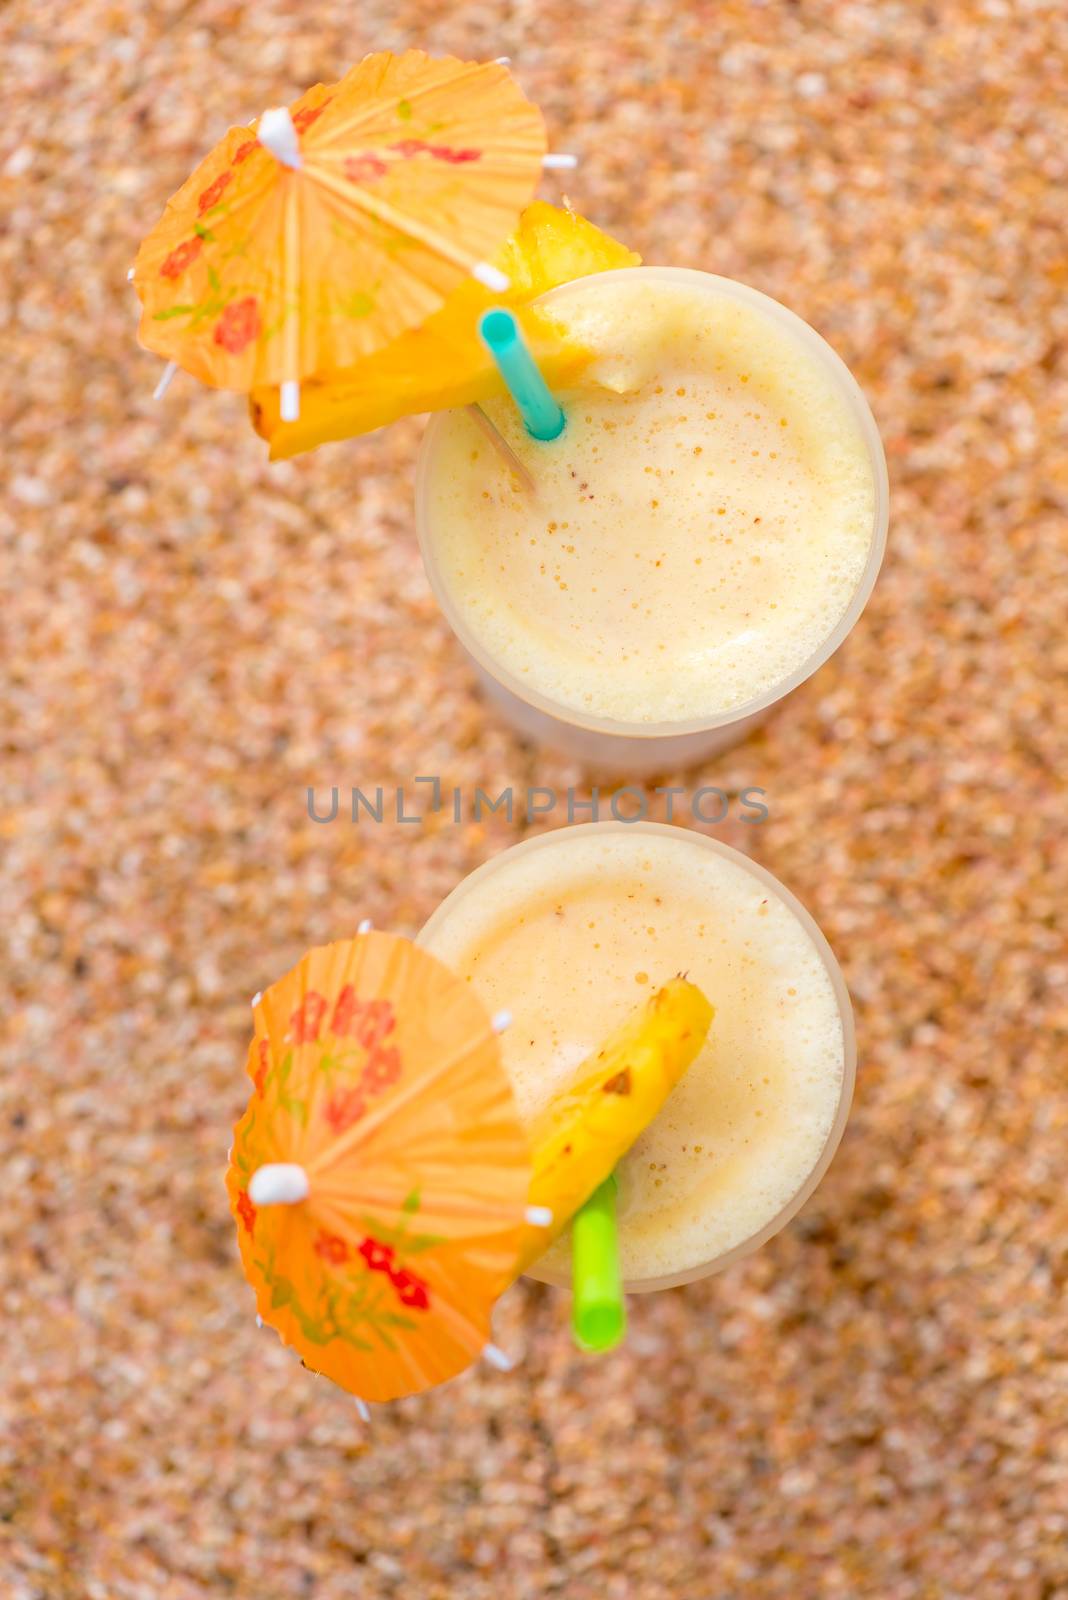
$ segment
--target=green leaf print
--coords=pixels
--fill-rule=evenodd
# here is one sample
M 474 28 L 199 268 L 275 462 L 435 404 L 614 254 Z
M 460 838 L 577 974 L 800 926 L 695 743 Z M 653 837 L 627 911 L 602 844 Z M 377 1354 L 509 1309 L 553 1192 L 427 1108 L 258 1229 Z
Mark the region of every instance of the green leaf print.
M 444 1236 L 425 1234 L 413 1234 L 408 1236 L 401 1235 L 402 1245 L 398 1250 L 398 1254 L 405 1256 L 419 1254 L 441 1245 L 445 1242 Z
M 208 317 L 216 315 L 224 309 L 226 302 L 221 296 L 214 296 L 207 299 L 194 309 L 191 326 L 195 325 Z
M 337 1073 L 354 1069 L 364 1064 L 367 1053 L 363 1046 L 331 1051 L 324 1051 L 317 1064 L 317 1070 L 327 1079 L 327 1088 L 331 1090 L 334 1086 L 334 1078 Z
M 307 1123 L 308 1109 L 306 1100 L 286 1093 L 286 1085 L 290 1077 L 294 1061 L 294 1052 L 290 1048 L 278 1070 L 277 1083 L 277 1101 L 279 1108 L 294 1116 L 304 1127 Z
M 384 1312 L 381 1318 L 382 1322 L 392 1327 L 400 1328 L 406 1331 L 416 1331 L 419 1325 L 412 1319 L 398 1313 Z
M 365 292 L 357 291 L 343 298 L 339 298 L 337 305 L 339 314 L 354 319 L 358 319 L 368 316 L 374 311 L 376 302 L 373 297 Z
M 275 1280 L 272 1286 L 272 1296 L 271 1303 L 272 1309 L 295 1305 L 295 1289 L 290 1280 L 280 1278 Z
M 294 1117 L 302 1127 L 306 1127 L 308 1118 L 308 1102 L 302 1098 L 290 1097 L 284 1097 L 279 1096 L 279 1107 Z
M 375 1218 L 365 1215 L 360 1218 L 370 1235 L 375 1239 L 393 1246 L 396 1254 L 402 1261 L 408 1256 L 420 1254 L 445 1242 L 444 1236 L 429 1234 L 419 1234 L 409 1232 L 407 1221 L 402 1220 L 396 1228 L 392 1228 Z

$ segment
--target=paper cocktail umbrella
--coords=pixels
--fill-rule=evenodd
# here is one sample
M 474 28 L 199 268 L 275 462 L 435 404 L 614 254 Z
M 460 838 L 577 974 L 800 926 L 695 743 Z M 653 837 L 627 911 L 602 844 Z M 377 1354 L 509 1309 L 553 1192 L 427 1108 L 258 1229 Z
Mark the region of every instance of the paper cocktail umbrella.
M 426 320 L 467 276 L 481 277 L 494 290 L 507 288 L 507 278 L 487 262 L 514 228 L 538 181 L 545 152 L 544 120 L 503 65 L 431 58 L 420 50 L 370 55 L 334 85 L 315 85 L 290 107 L 265 112 L 256 125 L 233 128 L 170 200 L 160 221 L 141 245 L 131 276 L 144 308 L 139 332 L 143 344 L 213 386 L 247 391 L 261 384 L 282 386 L 284 412 L 298 415 L 300 381 L 350 367 Z
M 290 973 L 257 998 L 248 1064 L 254 1092 L 237 1126 L 226 1179 L 244 1268 L 255 1290 L 259 1314 L 314 1368 L 364 1400 L 387 1400 L 424 1389 L 459 1373 L 487 1347 L 491 1307 L 515 1273 L 526 1228 L 531 1163 L 491 1019 L 468 986 L 423 949 L 398 936 L 373 932 L 311 951 Z

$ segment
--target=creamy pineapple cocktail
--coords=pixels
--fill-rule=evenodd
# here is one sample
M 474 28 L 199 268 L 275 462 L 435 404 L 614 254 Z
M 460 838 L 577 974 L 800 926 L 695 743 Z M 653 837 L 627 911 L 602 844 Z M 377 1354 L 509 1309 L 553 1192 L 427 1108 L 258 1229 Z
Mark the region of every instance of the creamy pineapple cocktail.
M 513 1014 L 501 1048 L 526 1123 L 569 1081 L 577 1065 L 662 984 L 684 972 L 716 1008 L 708 1040 L 669 1098 L 618 1168 L 620 1265 L 629 1289 L 658 1288 L 702 1276 L 764 1242 L 798 1209 L 828 1165 L 842 1132 L 851 1096 L 855 1062 L 849 999 L 833 956 L 811 918 L 776 880 L 742 855 L 704 836 L 662 825 L 601 823 L 565 828 L 511 848 L 463 881 L 426 924 L 419 941 L 471 982 L 488 1009 Z M 569 1240 L 564 1234 L 532 1268 L 533 1275 L 561 1283 L 569 1277 Z
M 558 440 L 532 440 L 507 397 L 483 407 L 536 481 L 536 493 L 526 490 L 464 411 L 443 412 L 428 427 L 420 464 L 418 523 L 429 575 L 449 620 L 478 663 L 507 690 L 562 721 L 625 735 L 667 734 L 734 723 L 780 697 L 831 653 L 856 619 L 874 581 L 886 532 L 885 464 L 871 413 L 843 364 L 812 330 L 773 300 L 730 281 L 683 269 L 636 268 L 597 274 L 555 289 L 540 301 L 568 339 L 594 352 L 575 387 L 557 395 L 568 419 Z

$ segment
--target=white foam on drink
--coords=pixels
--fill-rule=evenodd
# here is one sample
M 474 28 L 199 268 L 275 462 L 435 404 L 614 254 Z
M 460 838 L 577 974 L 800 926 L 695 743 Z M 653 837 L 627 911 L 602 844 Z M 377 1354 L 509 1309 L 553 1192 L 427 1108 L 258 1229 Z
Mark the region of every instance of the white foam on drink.
M 716 1012 L 707 1044 L 619 1168 L 621 1270 L 632 1281 L 688 1271 L 714 1259 L 760 1232 L 798 1193 L 821 1157 L 841 1096 L 844 1053 L 842 1026 L 832 982 L 807 929 L 759 878 L 687 835 L 567 829 L 553 834 L 548 845 L 502 857 L 483 887 L 462 885 L 439 911 L 421 939 L 437 956 L 468 978 L 490 1011 L 507 1002 L 514 1022 L 500 1043 L 522 1117 L 527 1121 L 552 1097 L 582 1059 L 665 981 L 683 971 L 707 994 Z M 543 1261 L 566 1274 L 570 1248 L 565 1234 Z
M 442 580 L 463 621 L 488 655 L 533 691 L 579 712 L 634 723 L 683 721 L 727 712 L 765 694 L 803 667 L 836 628 L 858 587 L 872 543 L 875 496 L 873 469 L 859 419 L 824 361 L 785 323 L 759 307 L 702 285 L 622 274 L 580 280 L 545 306 L 573 339 L 598 353 L 577 387 L 560 395 L 568 420 L 560 440 L 539 444 L 527 435 L 510 400 L 487 401 L 484 409 L 539 483 L 534 499 L 515 482 L 463 411 L 441 421 L 429 473 L 428 523 Z

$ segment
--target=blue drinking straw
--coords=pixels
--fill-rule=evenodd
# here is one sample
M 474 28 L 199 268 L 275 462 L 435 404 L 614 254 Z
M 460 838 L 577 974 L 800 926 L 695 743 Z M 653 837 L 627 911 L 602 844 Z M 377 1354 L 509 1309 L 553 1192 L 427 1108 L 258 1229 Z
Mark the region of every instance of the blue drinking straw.
M 514 315 L 505 309 L 496 308 L 483 313 L 479 325 L 479 333 L 494 360 L 531 436 L 542 441 L 549 441 L 559 436 L 565 425 L 564 413 L 551 394 L 525 343 Z

